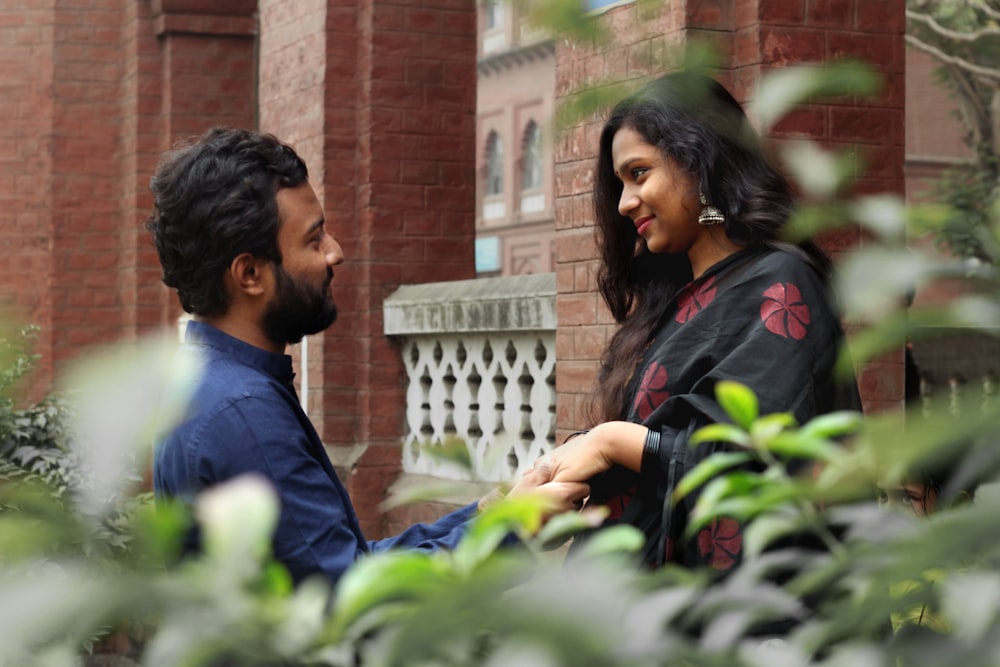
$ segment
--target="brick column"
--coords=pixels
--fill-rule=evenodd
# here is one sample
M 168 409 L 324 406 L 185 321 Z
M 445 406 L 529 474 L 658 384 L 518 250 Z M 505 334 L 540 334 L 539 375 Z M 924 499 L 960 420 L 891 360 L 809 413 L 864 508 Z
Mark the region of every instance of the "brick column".
M 778 145 L 794 137 L 807 137 L 832 148 L 857 147 L 869 165 L 859 176 L 855 192 L 903 193 L 904 0 L 877 3 L 860 0 L 689 0 L 667 5 L 653 21 L 638 16 L 639 9 L 631 4 L 611 9 L 600 19 L 626 37 L 598 51 L 561 46 L 557 49 L 557 97 L 564 98 L 586 82 L 603 76 L 635 81 L 656 73 L 648 64 L 664 47 L 700 40 L 714 45 L 724 57 L 718 76 L 742 103 L 750 100 L 763 73 L 792 64 L 825 61 L 849 56 L 869 61 L 886 79 L 886 92 L 874 103 L 854 100 L 806 105 L 781 123 L 768 139 Z M 558 442 L 573 430 L 588 425 L 584 411 L 594 380 L 599 355 L 612 330 L 605 308 L 596 294 L 593 278 L 596 262 L 592 239 L 592 214 L 588 201 L 600 122 L 585 122 L 571 129 L 557 147 L 556 235 L 559 329 L 557 340 Z M 867 411 L 902 406 L 902 351 L 859 368 L 859 383 Z M 824 237 L 824 246 L 834 254 L 863 242 L 855 228 Z
M 54 55 L 54 0 L 37 0 L 0 8 L 0 115 L 5 120 L 0 125 L 0 251 L 5 259 L 0 264 L 0 331 L 7 334 L 6 327 L 32 321 L 42 327 L 43 340 L 39 350 L 47 353 L 50 347 L 52 307 L 47 285 L 52 269 L 52 258 L 49 246 L 52 236 L 52 143 Z M 51 358 L 44 357 L 38 383 L 46 385 L 51 381 Z
M 52 57 L 53 61 L 51 139 L 43 148 L 51 151 L 52 200 L 51 273 L 45 282 L 51 298 L 51 348 L 40 352 L 49 356 L 56 368 L 79 353 L 81 347 L 115 340 L 121 332 L 122 310 L 118 295 L 118 218 L 117 202 L 119 106 L 118 99 L 122 69 L 115 49 L 120 37 L 120 4 L 118 0 L 97 0 L 83 4 L 59 0 L 54 3 Z
M 382 300 L 399 285 L 474 277 L 474 154 L 476 58 L 475 5 L 464 0 L 308 0 L 294 4 L 277 0 L 261 0 L 260 127 L 293 142 L 308 161 L 312 181 L 324 203 L 329 228 L 344 248 L 346 261 L 337 271 L 333 289 L 340 309 L 339 321 L 324 334 L 309 340 L 310 412 L 354 500 L 365 530 L 373 537 L 383 533 L 384 521 L 379 507 L 388 486 L 399 474 L 405 395 L 404 376 L 398 352 L 382 335 Z
M 172 327 L 181 310 L 174 294 L 162 286 L 157 258 L 142 224 L 152 204 L 147 185 L 160 155 L 179 140 L 200 134 L 213 125 L 252 127 L 256 126 L 256 17 L 256 0 L 220 0 L 210 3 L 193 0 L 151 0 L 147 2 L 124 2 L 122 42 L 126 56 L 124 63 L 122 101 L 122 223 L 121 293 L 125 308 L 124 336 L 129 337 L 158 326 Z

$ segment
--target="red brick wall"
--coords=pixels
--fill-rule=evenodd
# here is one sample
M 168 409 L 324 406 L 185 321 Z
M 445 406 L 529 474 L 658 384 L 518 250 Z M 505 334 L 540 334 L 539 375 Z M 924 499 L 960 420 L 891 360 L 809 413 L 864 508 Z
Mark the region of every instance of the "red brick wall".
M 379 507 L 388 485 L 398 477 L 405 401 L 404 375 L 398 352 L 382 335 L 382 300 L 401 284 L 470 278 L 474 276 L 475 5 L 464 0 L 363 0 L 293 3 L 261 0 L 260 126 L 294 141 L 308 161 L 314 186 L 321 192 L 329 228 L 345 250 L 346 262 L 336 270 L 334 289 L 340 312 L 337 324 L 310 342 L 311 413 L 350 492 L 366 532 L 373 537 L 386 533 L 387 523 Z M 406 522 L 409 511 L 401 511 L 391 520 Z
M 51 274 L 53 221 L 52 210 L 53 195 L 52 142 L 53 99 L 50 93 L 53 83 L 54 0 L 20 2 L 16 9 L 9 5 L 0 6 L 0 118 L 5 119 L 0 125 L 0 251 L 4 259 L 0 263 L 0 305 L 16 306 L 17 311 L 0 314 L 0 326 L 31 321 L 43 327 L 41 349 L 51 346 L 51 297 L 47 277 Z M 51 359 L 46 355 L 38 382 L 46 387 L 51 380 Z
M 49 283 L 52 297 L 52 359 L 57 367 L 77 354 L 83 346 L 113 341 L 122 334 L 122 305 L 118 291 L 119 232 L 123 221 L 118 210 L 119 90 L 122 68 L 117 49 L 121 36 L 121 8 L 119 0 L 94 0 L 85 3 L 55 2 L 53 57 L 54 63 L 52 137 L 52 272 Z
M 723 57 L 718 76 L 743 103 L 750 100 L 763 73 L 795 63 L 824 61 L 847 56 L 865 58 L 886 77 L 886 91 L 874 102 L 845 101 L 809 105 L 782 122 L 770 138 L 774 145 L 802 135 L 836 149 L 858 146 L 870 165 L 859 176 L 856 192 L 903 192 L 904 1 L 874 2 L 863 0 L 737 0 L 689 0 L 685 3 L 668 3 L 657 18 L 639 17 L 635 4 L 612 8 L 601 18 L 619 35 L 629 36 L 597 51 L 562 46 L 557 52 L 557 97 L 564 98 L 583 83 L 613 77 L 636 80 L 653 73 L 647 62 L 672 45 L 697 40 L 713 44 Z M 595 262 L 589 194 L 600 122 L 586 122 L 573 127 L 556 147 L 556 240 L 559 330 L 557 334 L 558 443 L 571 431 L 588 425 L 584 409 L 589 402 L 599 356 L 613 328 L 593 284 Z M 879 410 L 902 405 L 902 351 L 859 368 L 859 383 L 867 410 Z M 823 239 L 832 254 L 862 242 L 856 228 Z
M 356 159 L 346 145 L 343 160 L 357 165 L 356 218 L 347 225 L 349 244 L 358 260 L 351 289 L 357 297 L 357 321 L 351 330 L 337 329 L 342 338 L 330 345 L 343 355 L 330 369 L 351 367 L 360 392 L 345 386 L 344 395 L 356 397 L 357 440 L 367 446 L 349 485 L 359 513 L 373 533 L 391 532 L 393 516 L 388 516 L 382 531 L 377 527 L 383 518 L 378 505 L 384 498 L 386 486 L 398 476 L 406 390 L 399 353 L 383 336 L 382 301 L 401 284 L 474 278 L 474 185 L 476 70 L 476 5 L 465 0 L 362 0 L 359 15 L 359 63 L 362 84 L 358 101 L 358 139 Z M 406 509 L 395 515 L 408 523 Z M 334 174 L 328 173 L 327 184 L 335 181 Z
M 0 210 L 0 244 L 9 260 L 0 264 L 0 299 L 19 308 L 19 319 L 39 324 L 43 330 L 38 350 L 45 364 L 35 379 L 35 394 L 49 390 L 55 369 L 88 347 L 134 338 L 138 332 L 163 324 L 171 326 L 179 309 L 159 281 L 159 271 L 141 222 L 149 208 L 148 182 L 160 153 L 180 136 L 197 133 L 213 124 L 254 124 L 254 1 L 214 2 L 206 15 L 203 3 L 178 1 L 134 2 L 126 0 L 51 0 L 24 3 L 16 10 L 0 9 L 0 110 L 6 121 L 0 129 Z

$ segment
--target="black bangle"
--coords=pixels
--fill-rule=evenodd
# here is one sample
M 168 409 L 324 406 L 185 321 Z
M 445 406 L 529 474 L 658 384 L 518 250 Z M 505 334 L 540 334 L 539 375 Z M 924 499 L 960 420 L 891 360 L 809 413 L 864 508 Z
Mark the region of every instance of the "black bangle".
M 645 475 L 657 469 L 658 465 L 660 449 L 661 434 L 659 430 L 648 429 L 645 440 L 641 460 L 640 474 Z

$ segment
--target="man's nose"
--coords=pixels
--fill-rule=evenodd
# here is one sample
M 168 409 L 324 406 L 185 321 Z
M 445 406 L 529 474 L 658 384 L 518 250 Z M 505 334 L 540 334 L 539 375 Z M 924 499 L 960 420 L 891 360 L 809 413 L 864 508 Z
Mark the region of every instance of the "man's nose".
M 329 266 L 334 266 L 338 265 L 344 261 L 345 257 L 342 249 L 338 242 L 331 236 L 328 236 L 328 246 L 325 253 L 326 259 Z

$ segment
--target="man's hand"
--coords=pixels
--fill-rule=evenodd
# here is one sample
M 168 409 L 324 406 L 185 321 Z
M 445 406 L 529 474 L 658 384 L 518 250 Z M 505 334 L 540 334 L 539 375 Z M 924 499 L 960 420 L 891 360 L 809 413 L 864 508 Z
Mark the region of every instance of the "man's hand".
M 508 495 L 512 497 L 529 493 L 541 495 L 551 507 L 552 514 L 581 508 L 584 499 L 590 494 L 590 488 L 588 484 L 577 481 L 568 482 L 552 481 L 552 469 L 550 463 L 541 460 L 535 466 L 523 474 L 521 478 L 507 494 L 502 488 L 496 489 L 479 501 L 479 510 L 481 511 Z
M 581 481 L 564 482 L 560 481 L 553 481 L 551 464 L 543 460 L 541 463 L 537 462 L 533 468 L 524 473 L 521 479 L 508 495 L 514 496 L 526 493 L 533 493 L 542 495 L 551 505 L 553 514 L 582 507 L 583 500 L 591 493 L 589 485 Z

